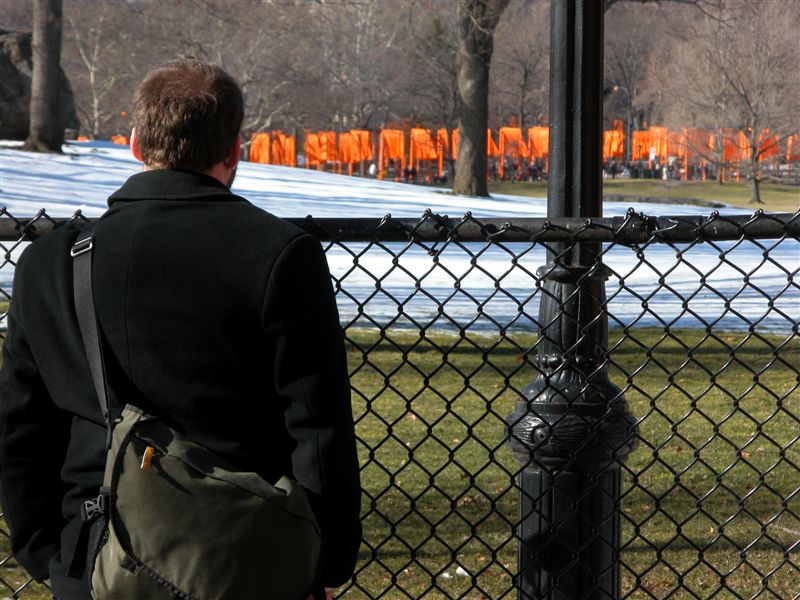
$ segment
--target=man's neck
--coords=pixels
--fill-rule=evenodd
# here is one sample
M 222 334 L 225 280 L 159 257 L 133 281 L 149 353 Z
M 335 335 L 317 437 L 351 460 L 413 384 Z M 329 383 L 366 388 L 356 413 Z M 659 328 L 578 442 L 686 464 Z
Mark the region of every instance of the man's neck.
M 204 174 L 214 178 L 230 189 L 232 185 L 236 172 L 236 168 L 230 168 L 225 166 L 224 162 L 218 162 L 208 170 L 201 172 Z
M 236 174 L 236 170 L 225 166 L 223 162 L 219 162 L 210 168 L 203 171 L 199 171 L 200 174 L 206 175 L 215 179 L 225 186 L 230 189 Z M 164 167 L 145 164 L 143 166 L 143 171 L 161 170 Z

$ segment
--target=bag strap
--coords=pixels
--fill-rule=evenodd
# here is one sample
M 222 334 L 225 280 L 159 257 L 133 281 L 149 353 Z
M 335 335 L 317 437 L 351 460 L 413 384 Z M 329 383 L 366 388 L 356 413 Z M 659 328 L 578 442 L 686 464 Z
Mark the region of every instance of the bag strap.
M 99 327 L 96 316 L 92 286 L 92 261 L 94 245 L 94 233 L 97 225 L 97 220 L 86 226 L 80 233 L 70 252 L 73 262 L 73 278 L 75 307 L 83 343 L 101 410 L 107 428 L 106 451 L 110 448 L 112 425 L 108 388 Z

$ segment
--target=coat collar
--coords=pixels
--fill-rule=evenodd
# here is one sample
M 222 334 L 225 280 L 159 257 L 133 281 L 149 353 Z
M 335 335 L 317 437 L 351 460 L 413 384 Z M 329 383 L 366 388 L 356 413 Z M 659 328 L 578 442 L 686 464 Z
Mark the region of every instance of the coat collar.
M 108 200 L 109 206 L 118 201 L 153 200 L 195 200 L 204 198 L 218 200 L 228 199 L 233 200 L 240 200 L 240 198 L 231 193 L 229 189 L 213 177 L 194 172 L 171 169 L 144 171 L 133 175 L 124 183 L 122 187 L 111 195 Z

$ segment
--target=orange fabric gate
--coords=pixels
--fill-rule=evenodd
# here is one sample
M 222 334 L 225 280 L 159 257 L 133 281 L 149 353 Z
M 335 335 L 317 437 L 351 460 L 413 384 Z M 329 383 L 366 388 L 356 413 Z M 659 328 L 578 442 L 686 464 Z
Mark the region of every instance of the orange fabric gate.
M 395 165 L 395 178 L 398 179 L 405 165 L 405 136 L 403 130 L 391 130 L 386 129 L 381 130 L 379 146 L 378 178 L 382 180 L 384 173 L 384 169 L 388 167 L 390 161 L 394 161 Z M 399 167 L 396 165 L 399 160 Z
M 504 175 L 505 158 L 507 157 L 516 162 L 518 175 L 522 166 L 522 160 L 530 156 L 529 148 L 523 140 L 521 128 L 513 127 L 500 127 L 498 134 L 498 154 L 500 157 L 498 164 L 498 174 L 501 179 Z

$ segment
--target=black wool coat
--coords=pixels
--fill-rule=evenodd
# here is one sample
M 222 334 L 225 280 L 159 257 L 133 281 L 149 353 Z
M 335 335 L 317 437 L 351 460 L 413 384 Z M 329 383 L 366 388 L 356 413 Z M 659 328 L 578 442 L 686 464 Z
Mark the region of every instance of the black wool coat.
M 93 284 L 97 316 L 104 337 L 106 366 L 112 394 L 124 403 L 136 404 L 242 469 L 257 471 L 268 481 L 291 475 L 308 490 L 324 537 L 319 581 L 328 587 L 341 584 L 352 575 L 360 539 L 360 488 L 344 344 L 327 263 L 319 241 L 292 225 L 257 208 L 209 176 L 177 170 L 157 170 L 135 174 L 112 197 L 95 233 Z M 28 246 L 17 264 L 0 376 L 0 499 L 18 561 L 38 580 L 50 577 L 58 600 L 86 600 L 87 586 L 66 574 L 78 543 L 81 502 L 97 495 L 103 474 L 105 429 L 81 340 L 74 305 L 70 249 L 82 225 L 71 222 Z M 225 519 L 224 506 L 209 519 Z

